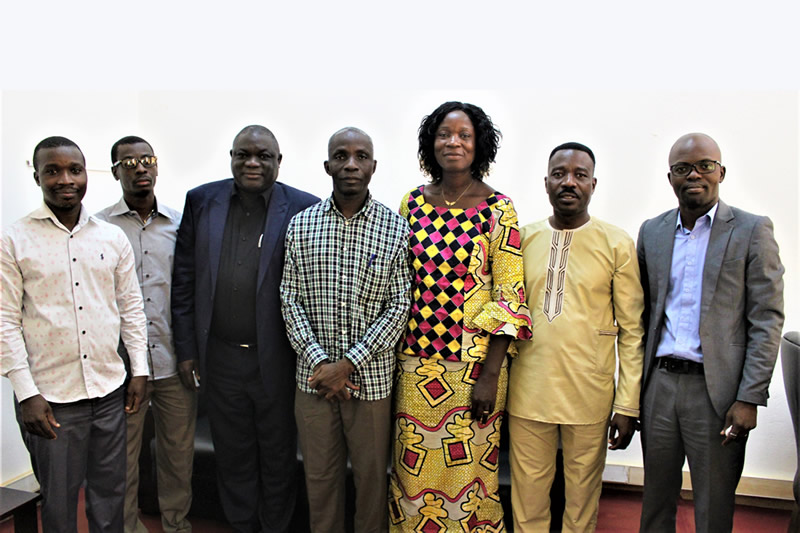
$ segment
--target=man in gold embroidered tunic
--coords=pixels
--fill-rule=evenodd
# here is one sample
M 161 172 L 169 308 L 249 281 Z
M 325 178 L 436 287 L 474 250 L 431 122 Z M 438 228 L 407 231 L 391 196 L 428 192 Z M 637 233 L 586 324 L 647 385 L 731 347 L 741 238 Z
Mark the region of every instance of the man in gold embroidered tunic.
M 532 342 L 517 342 L 520 354 L 511 367 L 507 403 L 511 447 L 512 499 L 515 532 L 548 531 L 550 526 L 549 495 L 555 472 L 555 460 L 560 438 L 563 450 L 566 500 L 563 531 L 594 531 L 606 454 L 606 430 L 610 449 L 626 449 L 631 439 L 638 414 L 642 363 L 642 323 L 643 297 L 634 242 L 623 230 L 589 216 L 588 205 L 596 185 L 594 153 L 580 143 L 564 143 L 551 152 L 545 186 L 554 211 L 551 217 L 521 229 L 526 292 L 529 296 L 533 325 Z M 619 377 L 615 385 L 618 351 Z

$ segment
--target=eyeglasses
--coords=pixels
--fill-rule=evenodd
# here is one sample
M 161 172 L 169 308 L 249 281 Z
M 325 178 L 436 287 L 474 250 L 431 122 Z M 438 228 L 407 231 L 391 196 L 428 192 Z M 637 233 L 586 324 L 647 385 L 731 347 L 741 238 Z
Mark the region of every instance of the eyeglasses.
M 680 162 L 670 166 L 671 173 L 677 176 L 686 176 L 690 174 L 693 168 L 698 174 L 708 174 L 714 172 L 717 168 L 718 165 L 723 166 L 719 161 L 709 160 L 702 160 L 695 163 Z
M 150 155 L 148 156 L 144 156 L 140 158 L 136 158 L 132 157 L 123 159 L 114 163 L 111 168 L 114 168 L 120 165 L 126 169 L 133 169 L 137 167 L 140 162 L 144 168 L 150 168 L 156 166 L 157 162 L 157 157 L 154 155 Z

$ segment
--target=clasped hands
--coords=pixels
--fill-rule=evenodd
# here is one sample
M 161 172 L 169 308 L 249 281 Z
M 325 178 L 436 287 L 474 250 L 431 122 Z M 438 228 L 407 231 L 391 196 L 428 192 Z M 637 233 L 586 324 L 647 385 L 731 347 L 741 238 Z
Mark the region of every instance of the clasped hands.
M 351 392 L 361 389 L 350 381 L 350 375 L 355 371 L 355 367 L 349 359 L 344 358 L 336 362 L 324 361 L 315 366 L 312 375 L 308 380 L 308 384 L 312 389 L 316 390 L 318 395 L 322 396 L 327 400 L 331 402 L 338 401 L 348 401 L 351 397 Z

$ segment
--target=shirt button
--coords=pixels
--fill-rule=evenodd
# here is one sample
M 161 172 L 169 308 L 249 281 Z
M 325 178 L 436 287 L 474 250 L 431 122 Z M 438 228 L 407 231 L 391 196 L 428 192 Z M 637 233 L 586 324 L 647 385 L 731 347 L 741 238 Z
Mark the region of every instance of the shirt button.
M 85 335 L 86 333 L 85 329 L 84 331 L 83 329 L 82 334 Z
M 83 356 L 83 359 L 86 359 L 87 357 L 87 356 L 85 353 Z
M 83 306 L 79 306 L 78 308 L 79 310 L 83 310 Z
M 146 250 L 142 253 L 147 254 L 148 254 L 148 251 Z
M 76 282 L 75 285 L 78 286 L 79 286 L 79 282 Z
M 241 241 L 242 239 L 242 241 L 246 241 L 246 237 L 242 237 Z
M 154 323 L 151 321 L 149 321 L 148 324 L 151 325 Z
M 76 258 L 71 259 L 74 261 L 72 262 L 76 262 Z
M 71 234 L 69 238 L 71 239 L 74 238 L 73 234 L 72 236 Z
M 147 300 L 146 301 L 150 302 L 151 300 L 151 298 L 149 297 L 145 299 Z
M 146 273 L 145 278 L 149 278 L 150 276 L 151 275 L 147 274 Z

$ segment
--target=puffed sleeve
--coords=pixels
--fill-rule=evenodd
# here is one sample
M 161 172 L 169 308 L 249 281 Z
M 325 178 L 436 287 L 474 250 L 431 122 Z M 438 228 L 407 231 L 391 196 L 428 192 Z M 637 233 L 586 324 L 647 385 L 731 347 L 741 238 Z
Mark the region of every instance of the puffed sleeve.
M 516 339 L 527 340 L 531 338 L 531 320 L 524 287 L 523 260 L 521 250 L 521 241 L 517 215 L 510 199 L 504 198 L 497 203 L 494 209 L 491 222 L 488 255 L 488 266 L 491 272 L 492 284 L 490 301 L 484 303 L 480 312 L 473 322 L 483 330 L 496 335 L 509 335 Z

